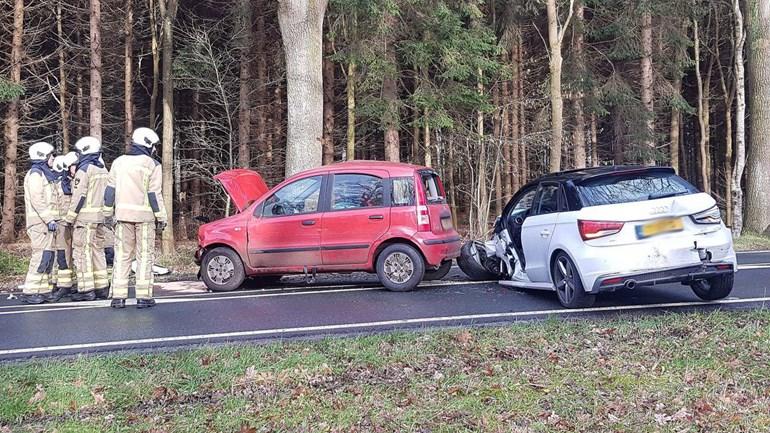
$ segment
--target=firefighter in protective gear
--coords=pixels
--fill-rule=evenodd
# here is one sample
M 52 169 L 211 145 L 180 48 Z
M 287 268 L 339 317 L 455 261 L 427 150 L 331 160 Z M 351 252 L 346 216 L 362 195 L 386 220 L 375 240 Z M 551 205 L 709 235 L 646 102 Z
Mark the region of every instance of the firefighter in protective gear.
M 24 195 L 26 219 L 26 229 L 32 245 L 32 253 L 23 289 L 22 300 L 27 303 L 38 304 L 51 300 L 51 292 L 53 288 L 51 277 L 55 257 L 54 248 L 55 235 L 57 230 L 57 205 L 55 183 L 57 177 L 51 168 L 54 160 L 54 147 L 47 142 L 38 142 L 29 147 L 29 154 L 32 166 L 25 176 L 24 183 Z
M 61 220 L 55 236 L 56 260 L 57 271 L 55 276 L 56 284 L 56 290 L 53 296 L 54 300 L 59 300 L 72 292 L 73 284 L 72 238 L 73 228 Z M 53 170 L 59 177 L 56 182 L 57 200 L 58 207 L 57 212 L 60 219 L 64 218 L 69 210 L 72 194 L 72 187 L 71 182 L 77 168 L 78 156 L 75 152 L 70 152 L 65 155 L 57 156 L 53 163 Z
M 112 271 L 114 263 L 114 247 L 115 243 L 114 232 L 114 227 L 109 224 L 104 224 L 100 227 L 102 230 L 102 236 L 104 240 L 103 248 L 104 252 L 107 269 L 108 281 L 111 281 L 112 277 Z M 103 159 L 100 159 L 101 163 L 107 167 Z
M 83 137 L 76 142 L 75 148 L 80 156 L 73 182 L 71 206 L 63 221 L 74 226 L 73 239 L 73 255 L 77 278 L 78 292 L 72 295 L 72 301 L 82 301 L 107 298 L 109 294 L 109 284 L 103 247 L 103 230 L 99 228 L 104 222 L 103 200 L 109 174 L 101 161 L 101 141 L 94 137 Z
M 161 190 L 162 182 L 162 169 L 160 163 L 152 157 L 155 147 L 160 142 L 158 135 L 150 128 L 139 128 L 133 132 L 131 148 L 127 154 L 119 157 L 112 163 L 105 198 L 105 215 L 110 221 L 114 211 L 115 233 L 115 258 L 113 270 L 112 289 L 112 308 L 123 308 L 128 294 L 129 273 L 131 269 L 132 257 L 137 258 L 136 281 L 137 308 L 147 308 L 156 304 L 152 297 L 153 279 L 152 265 L 156 231 L 161 232 L 168 222 Z

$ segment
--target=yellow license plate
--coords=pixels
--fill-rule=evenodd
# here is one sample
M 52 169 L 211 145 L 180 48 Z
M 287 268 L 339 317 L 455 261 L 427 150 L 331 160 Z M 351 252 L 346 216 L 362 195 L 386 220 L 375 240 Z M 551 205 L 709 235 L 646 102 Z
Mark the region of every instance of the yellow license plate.
M 670 219 L 663 219 L 653 222 L 637 226 L 636 229 L 637 238 L 642 239 L 661 234 L 680 231 L 684 230 L 684 226 L 682 218 L 672 218 Z

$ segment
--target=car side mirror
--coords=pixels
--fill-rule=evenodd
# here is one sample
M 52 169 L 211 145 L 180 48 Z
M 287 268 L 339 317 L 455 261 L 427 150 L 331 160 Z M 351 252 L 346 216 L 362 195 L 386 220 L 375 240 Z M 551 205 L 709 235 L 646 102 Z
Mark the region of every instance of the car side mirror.
M 283 215 L 285 214 L 285 210 L 283 206 L 280 204 L 276 203 L 272 208 L 271 211 L 273 215 Z

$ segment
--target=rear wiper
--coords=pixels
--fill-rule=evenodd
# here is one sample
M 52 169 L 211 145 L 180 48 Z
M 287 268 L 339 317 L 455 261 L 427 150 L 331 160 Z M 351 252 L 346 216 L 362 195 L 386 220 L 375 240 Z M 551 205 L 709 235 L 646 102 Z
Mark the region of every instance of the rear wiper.
M 681 191 L 677 192 L 673 192 L 660 194 L 656 195 L 657 194 L 651 194 L 648 196 L 648 200 L 667 198 L 687 194 L 687 192 L 685 191 Z

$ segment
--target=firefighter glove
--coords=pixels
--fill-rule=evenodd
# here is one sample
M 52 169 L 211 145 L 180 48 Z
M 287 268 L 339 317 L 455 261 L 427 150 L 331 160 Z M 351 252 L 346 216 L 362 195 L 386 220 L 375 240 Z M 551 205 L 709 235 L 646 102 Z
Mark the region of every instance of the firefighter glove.
M 56 221 L 52 221 L 48 223 L 47 226 L 49 232 L 55 232 L 57 229 L 58 225 Z
M 159 233 L 163 232 L 167 226 L 167 223 L 164 221 L 157 221 L 156 224 L 156 232 Z

